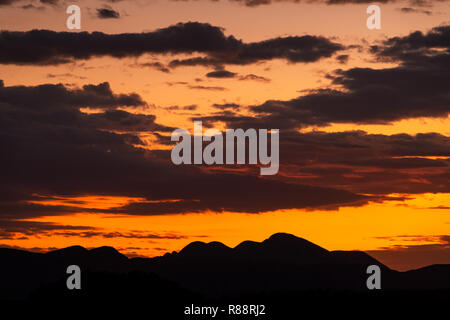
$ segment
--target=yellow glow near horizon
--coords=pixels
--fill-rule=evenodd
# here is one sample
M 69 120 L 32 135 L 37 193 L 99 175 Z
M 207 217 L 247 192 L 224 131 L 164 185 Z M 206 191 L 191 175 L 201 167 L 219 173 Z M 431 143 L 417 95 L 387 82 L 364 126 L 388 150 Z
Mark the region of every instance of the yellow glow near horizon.
M 405 201 L 386 201 L 382 203 L 371 203 L 362 207 L 343 207 L 336 211 L 281 210 L 256 214 L 234 213 L 211 213 L 141 216 L 81 213 L 70 215 L 38 218 L 29 221 L 48 222 L 65 225 L 86 225 L 99 229 L 93 231 L 145 234 L 153 234 L 164 238 L 130 238 L 93 236 L 89 238 L 73 236 L 69 237 L 54 235 L 49 236 L 41 235 L 32 236 L 23 240 L 4 240 L 3 244 L 16 245 L 29 248 L 64 247 L 77 244 L 89 247 L 107 245 L 119 248 L 124 254 L 150 256 L 160 255 L 168 251 L 179 250 L 192 241 L 221 241 L 232 248 L 244 240 L 262 241 L 274 233 L 281 232 L 291 233 L 304 238 L 329 250 L 369 250 L 396 245 L 411 244 L 411 239 L 400 238 L 392 239 L 387 238 L 402 235 L 427 236 L 432 238 L 418 239 L 414 244 L 430 243 L 433 236 L 448 234 L 450 230 L 450 194 L 422 194 L 420 195 L 409 195 L 410 199 Z M 405 195 L 392 194 L 392 197 Z

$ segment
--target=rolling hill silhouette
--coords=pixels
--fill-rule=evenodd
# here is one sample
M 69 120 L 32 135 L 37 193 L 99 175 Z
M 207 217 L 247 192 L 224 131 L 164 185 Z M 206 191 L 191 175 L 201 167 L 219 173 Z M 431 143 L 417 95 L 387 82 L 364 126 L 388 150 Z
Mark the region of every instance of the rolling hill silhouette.
M 78 245 L 46 253 L 37 253 L 5 248 L 0 248 L 0 299 L 23 299 L 38 292 L 40 296 L 44 296 L 52 291 L 59 292 L 69 291 L 65 288 L 66 270 L 67 266 L 75 264 L 82 268 L 83 289 L 94 292 L 95 282 L 99 279 L 109 279 L 99 283 L 122 283 L 117 288 L 127 287 L 127 292 L 142 292 L 144 283 L 158 283 L 158 288 L 177 288 L 176 291 L 185 294 L 185 290 L 210 297 L 232 296 L 254 294 L 270 294 L 276 292 L 295 292 L 316 290 L 366 292 L 367 266 L 375 264 L 382 269 L 382 288 L 386 290 L 426 290 L 450 289 L 450 265 L 435 265 L 412 271 L 398 272 L 390 269 L 364 252 L 354 251 L 329 251 L 306 240 L 289 234 L 278 233 L 261 242 L 245 241 L 232 249 L 219 242 L 193 242 L 178 252 L 168 253 L 161 257 L 149 258 L 128 258 L 111 247 L 102 247 L 89 250 Z M 105 294 L 115 291 L 113 285 Z

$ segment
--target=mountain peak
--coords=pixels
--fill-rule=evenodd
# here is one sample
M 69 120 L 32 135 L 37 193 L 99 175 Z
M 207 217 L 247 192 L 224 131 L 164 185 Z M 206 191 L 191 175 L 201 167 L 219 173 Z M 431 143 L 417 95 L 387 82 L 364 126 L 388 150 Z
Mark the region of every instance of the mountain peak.
M 281 233 L 276 233 L 270 236 L 266 241 L 271 241 L 286 240 L 301 239 L 305 240 L 304 239 L 296 236 L 292 234 L 286 233 L 279 232 Z
M 124 255 L 114 248 L 109 246 L 101 246 L 103 247 L 94 248 L 88 251 L 91 258 L 98 259 L 104 259 L 105 261 L 113 259 L 115 261 L 127 260 L 128 258 Z
M 302 248 L 307 248 L 314 249 L 328 253 L 328 250 L 325 249 L 305 239 L 291 234 L 285 233 L 275 233 L 267 239 L 262 242 L 263 245 L 276 246 L 283 246 L 289 248 L 289 247 Z
M 120 252 L 113 247 L 109 246 L 100 246 L 102 247 L 93 248 L 89 250 L 90 253 L 94 253 L 109 254 L 115 254 L 113 255 L 121 254 Z
M 46 254 L 55 256 L 68 255 L 73 256 L 77 256 L 86 255 L 88 252 L 89 251 L 85 248 L 79 245 L 73 245 L 75 246 L 70 246 L 65 248 L 59 249 L 52 251 L 46 253 Z
M 196 241 L 189 244 L 180 251 L 180 255 L 187 257 L 212 257 L 224 255 L 230 253 L 231 249 L 222 243 L 216 241 L 207 243 L 199 241 Z

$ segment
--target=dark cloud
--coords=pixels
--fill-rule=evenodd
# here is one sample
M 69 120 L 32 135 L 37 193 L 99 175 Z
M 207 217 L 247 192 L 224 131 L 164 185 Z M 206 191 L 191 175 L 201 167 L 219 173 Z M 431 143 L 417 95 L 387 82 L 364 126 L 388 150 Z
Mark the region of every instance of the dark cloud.
M 282 130 L 280 138 L 280 157 L 281 161 L 279 179 L 284 179 L 288 182 L 346 190 L 358 194 L 373 194 L 373 201 L 400 200 L 387 196 L 392 193 L 411 194 L 417 194 L 431 192 L 450 193 L 450 138 L 437 133 L 418 134 L 414 135 L 402 134 L 387 135 L 379 134 L 368 134 L 362 131 L 353 131 L 330 133 L 315 131 L 307 133 L 299 133 L 295 131 Z M 223 113 L 229 113 L 234 114 L 233 108 L 224 108 Z
M 197 109 L 199 107 L 196 105 L 189 105 L 183 106 L 173 105 L 175 106 L 166 107 L 163 109 L 170 111 L 180 110 L 184 110 L 193 111 Z
M 259 106 L 249 107 L 255 116 L 239 116 L 240 109 L 222 105 L 224 110 L 204 119 L 205 123 L 224 120 L 230 127 L 282 128 L 280 176 L 269 179 L 261 178 L 252 174 L 253 167 L 240 171 L 225 171 L 218 167 L 205 171 L 204 167 L 171 165 L 169 150 L 145 150 L 137 132 L 145 131 L 167 144 L 167 137 L 157 132 L 169 132 L 173 129 L 157 124 L 154 116 L 127 112 L 117 109 L 125 105 L 146 105 L 137 94 L 114 94 L 108 84 L 87 85 L 82 88 L 68 89 L 61 85 L 25 86 L 6 87 L 0 82 L 1 111 L 0 124 L 0 147 L 6 156 L 1 158 L 0 173 L 5 186 L 1 196 L 0 215 L 6 219 L 54 215 L 72 212 L 77 209 L 69 206 L 44 206 L 28 202 L 35 195 L 62 195 L 70 198 L 82 194 L 143 197 L 145 201 L 109 209 L 86 208 L 82 211 L 108 213 L 146 215 L 212 211 L 261 212 L 280 209 L 299 208 L 334 208 L 346 205 L 361 205 L 370 201 L 400 200 L 386 197 L 390 193 L 450 192 L 449 159 L 424 159 L 429 156 L 450 157 L 449 138 L 435 133 L 408 135 L 369 135 L 361 131 L 336 133 L 299 133 L 292 129 L 309 124 L 323 125 L 332 122 L 385 122 L 406 117 L 442 115 L 448 113 L 448 73 L 443 63 L 441 70 L 433 64 L 417 67 L 400 59 L 401 66 L 387 69 L 367 69 L 357 68 L 336 71 L 330 77 L 339 89 L 314 91 L 292 101 L 269 101 Z M 102 109 L 101 113 L 87 114 L 80 111 L 80 106 Z M 215 87 L 197 86 L 209 90 Z M 374 194 L 370 198 L 361 194 Z
M 337 89 L 318 90 L 309 94 L 288 101 L 270 100 L 260 105 L 249 107 L 256 117 L 225 116 L 205 117 L 207 121 L 224 121 L 236 127 L 280 128 L 284 129 L 299 128 L 310 126 L 324 126 L 333 123 L 385 124 L 404 119 L 423 117 L 446 117 L 450 111 L 450 98 L 448 94 L 450 81 L 450 72 L 446 69 L 410 69 L 397 67 L 388 69 L 355 68 L 347 70 L 339 70 L 330 76 L 334 84 L 343 88 Z
M 226 103 L 222 104 L 213 104 L 213 107 L 219 109 L 223 110 L 228 109 L 234 109 L 236 110 L 240 108 L 241 106 L 239 104 L 231 103 Z
M 142 63 L 135 66 L 141 67 L 147 67 L 155 69 L 165 73 L 169 73 L 170 71 L 170 69 L 169 69 L 161 63 L 159 62 L 152 62 L 148 63 Z M 136 65 L 132 65 L 134 66 Z
M 193 111 L 197 109 L 199 107 L 196 105 L 188 105 L 190 106 L 185 106 L 181 109 L 186 110 Z
M 106 233 L 102 235 L 103 237 L 108 238 L 122 237 L 124 238 L 145 239 L 164 239 L 173 240 L 184 239 L 188 238 L 188 236 L 175 234 L 157 234 L 147 233 L 136 231 L 131 231 L 133 232 L 126 233 L 122 233 L 116 232 Z
M 13 220 L 8 220 L 0 219 L 0 239 L 17 239 L 21 237 L 27 236 L 38 235 L 46 235 L 48 236 L 52 233 L 56 231 L 77 231 L 84 232 L 95 229 L 94 227 L 84 226 L 63 225 L 54 223 L 44 222 L 29 221 Z
M 398 3 L 400 0 L 308 0 L 308 3 L 324 4 L 328 5 L 332 5 L 361 4 L 361 5 L 374 3 Z M 239 3 L 247 7 L 257 7 L 263 5 L 269 5 L 273 3 L 285 2 L 290 3 L 302 3 L 302 0 L 229 0 L 230 2 Z M 407 2 L 412 6 L 423 7 L 431 7 L 435 3 L 440 3 L 448 1 L 446 0 L 411 0 L 409 1 L 402 1 Z M 22 0 L 0 0 L 0 5 L 9 5 Z M 55 5 L 60 1 L 57 0 L 40 0 L 41 3 Z M 116 3 L 123 0 L 107 0 L 107 2 Z M 173 0 L 176 1 L 187 1 L 185 0 Z M 209 0 L 216 2 L 219 0 Z
M 343 49 L 342 45 L 333 42 L 323 37 L 311 36 L 307 35 L 305 36 L 301 36 L 278 38 L 257 42 L 247 44 L 241 48 L 241 50 L 236 57 L 232 57 L 228 61 L 237 64 L 242 64 L 251 63 L 263 60 L 282 58 L 294 63 L 299 62 L 314 62 L 323 57 L 329 57 L 338 51 Z
M 46 4 L 53 5 L 57 5 L 59 2 L 59 0 L 39 0 L 41 3 Z
M 49 222 L 41 222 L 22 220 L 4 219 L 0 219 L 0 239 L 9 240 L 19 240 L 30 236 L 47 237 L 56 236 L 89 238 L 93 237 L 114 238 L 143 239 L 167 239 L 171 240 L 188 238 L 188 236 L 172 233 L 161 234 L 135 230 L 128 232 L 109 232 L 95 227 L 87 226 L 65 225 Z
M 21 0 L 0 0 L 0 6 L 4 6 L 12 4 L 12 3 L 20 1 Z
M 26 4 L 28 5 L 23 5 L 21 8 L 25 10 L 31 10 L 29 9 L 38 10 L 45 10 L 45 6 L 36 6 L 32 4 Z
M 391 3 L 398 3 L 400 0 L 309 0 L 306 2 L 310 4 L 315 3 L 315 4 L 338 5 L 344 5 L 348 4 L 361 5 L 375 3 L 384 3 L 382 4 Z M 298 0 L 228 0 L 231 2 L 239 3 L 247 7 L 257 7 L 263 5 L 269 5 L 273 3 L 285 2 L 288 3 L 304 3 L 304 1 Z M 444 2 L 448 0 L 431 0 L 427 1 L 423 0 L 410 0 L 409 3 L 413 6 L 431 6 L 435 3 Z M 209 0 L 216 2 L 219 0 Z M 186 1 L 184 0 L 174 0 L 177 1 Z
M 119 19 L 120 17 L 120 13 L 110 8 L 98 8 L 97 11 L 97 17 L 101 19 Z
M 206 74 L 206 77 L 213 78 L 236 78 L 241 81 L 247 81 L 245 80 L 264 82 L 270 82 L 270 79 L 260 76 L 254 75 L 256 74 L 239 75 L 236 73 L 232 72 L 222 69 L 219 68 L 219 70 L 213 71 Z
M 327 0 L 326 3 L 331 5 L 346 4 L 364 4 L 377 2 L 381 3 L 394 2 L 394 0 L 382 0 L 378 1 L 372 0 Z
M 20 0 L 0 0 L 0 6 L 4 6 L 13 5 L 13 4 L 25 2 L 26 1 Z M 45 9 L 45 7 L 43 6 L 36 6 L 31 3 L 27 3 L 21 6 L 22 9 Z M 59 2 L 59 0 L 39 0 L 38 2 L 45 5 L 49 5 L 56 6 Z
M 218 71 L 213 71 L 206 74 L 207 77 L 214 78 L 233 78 L 238 74 L 225 70 L 216 70 Z
M 87 85 L 80 89 L 68 89 L 61 85 L 7 87 L 0 83 L 1 104 L 0 113 L 0 148 L 5 156 L 1 158 L 0 169 L 3 185 L 0 195 L 0 216 L 4 219 L 13 219 L 68 214 L 76 212 L 132 214 L 148 215 L 211 211 L 260 212 L 282 208 L 314 208 L 326 206 L 359 205 L 367 202 L 368 197 L 332 188 L 312 187 L 291 183 L 260 178 L 250 172 L 244 175 L 211 171 L 195 166 L 175 166 L 170 161 L 170 150 L 148 150 L 139 147 L 144 145 L 137 133 L 141 130 L 159 137 L 158 132 L 169 132 L 174 129 L 157 124 L 154 116 L 128 112 L 117 109 L 130 101 L 142 102 L 139 96 L 114 94 L 107 84 Z M 81 195 L 97 195 L 126 196 L 144 198 L 143 202 L 110 209 L 79 208 L 69 205 L 44 205 L 43 200 L 51 200 L 54 195 L 69 199 Z M 80 105 L 103 109 L 103 112 L 86 114 L 79 110 Z M 98 230 L 87 230 L 84 232 L 98 232 Z
M 16 199 L 15 201 L 8 199 L 8 201 L 4 201 L 0 202 L 0 216 L 5 218 L 12 219 L 18 218 L 18 219 L 30 217 L 41 216 L 52 216 L 62 214 L 70 214 L 80 212 L 80 208 L 70 206 L 56 205 L 46 205 L 35 203 L 30 203 L 28 199 L 30 194 L 25 194 L 22 199 Z M 17 186 L 11 186 L 11 188 L 7 191 L 14 192 L 14 188 L 20 188 Z M 43 200 L 46 198 L 42 198 L 38 200 Z M 85 210 L 89 212 L 89 209 Z
M 88 78 L 83 76 L 78 76 L 74 74 L 70 73 L 56 74 L 49 73 L 48 75 L 47 73 L 47 78 L 76 78 L 82 80 L 84 80 Z
M 408 7 L 401 7 L 403 8 L 399 8 L 398 10 L 404 13 L 419 13 L 428 15 L 432 15 L 433 13 L 432 11 L 428 10 L 419 9 Z
M 187 86 L 191 89 L 207 90 L 212 91 L 223 91 L 228 90 L 224 87 L 218 86 L 211 86 L 193 85 L 192 85 Z
M 159 240 L 164 239 L 173 240 L 184 239 L 188 238 L 187 236 L 174 234 L 156 234 L 139 231 L 125 232 L 127 233 L 117 232 L 111 232 L 91 231 L 75 232 L 67 231 L 62 232 L 54 232 L 50 235 L 69 237 L 77 237 L 90 238 L 94 237 L 113 238 L 141 239 L 155 239 Z
M 381 1 L 373 0 L 309 0 L 308 3 L 312 3 L 332 5 L 353 4 L 365 4 L 378 2 L 376 3 L 383 3 L 394 2 L 397 0 L 379 0 Z M 250 7 L 257 7 L 263 5 L 269 5 L 273 3 L 283 2 L 292 3 L 301 3 L 301 0 L 228 0 L 231 2 L 239 3 L 245 6 Z M 212 1 L 219 1 L 217 0 L 209 0 Z M 177 1 L 183 1 L 179 0 Z
M 264 82 L 268 82 L 272 81 L 268 78 L 260 76 L 253 74 L 248 74 L 239 77 L 239 80 L 245 81 L 246 80 L 250 80 Z
M 142 106 L 146 104 L 137 93 L 123 94 L 114 94 L 111 89 L 109 83 L 105 82 L 97 85 L 85 85 L 80 89 L 67 89 L 64 85 L 60 84 L 55 85 L 51 84 L 46 84 L 33 87 L 15 86 L 6 87 L 0 84 L 0 100 L 2 103 L 11 104 L 24 110 L 32 111 L 49 110 L 59 110 L 59 111 L 77 108 L 87 107 L 105 109 L 113 109 L 120 106 Z
M 340 55 L 336 57 L 336 61 L 337 59 L 339 63 L 344 64 L 348 62 L 349 56 L 350 55 Z
M 5 64 L 32 65 L 53 65 L 70 62 L 79 59 L 87 59 L 100 56 L 110 56 L 118 58 L 135 57 L 148 53 L 162 54 L 195 53 L 205 53 L 212 64 L 248 64 L 271 59 L 284 59 L 290 62 L 314 62 L 322 58 L 330 57 L 336 52 L 343 49 L 342 45 L 331 41 L 323 37 L 306 35 L 270 39 L 260 42 L 246 43 L 231 36 L 226 36 L 221 28 L 204 23 L 188 22 L 175 25 L 151 32 L 131 34 L 106 34 L 99 32 L 59 32 L 44 30 L 35 30 L 23 32 L 13 31 L 0 31 L 0 63 Z
M 169 63 L 169 67 L 174 68 L 184 66 L 203 66 L 207 67 L 211 66 L 220 68 L 222 64 L 218 61 L 214 59 L 205 57 L 193 57 L 195 58 L 182 59 L 182 60 L 178 59 L 174 59 Z
M 194 177 L 189 182 L 197 187 L 192 189 L 191 185 L 183 185 L 171 190 L 164 188 L 153 191 L 153 196 L 162 199 L 173 197 L 183 200 L 164 202 L 137 202 L 116 208 L 101 210 L 97 212 L 119 214 L 142 215 L 157 215 L 173 213 L 203 212 L 207 210 L 218 212 L 230 211 L 235 212 L 257 213 L 280 209 L 305 208 L 312 208 L 332 206 L 333 208 L 348 205 L 361 205 L 367 203 L 368 197 L 360 196 L 331 188 L 313 187 L 270 180 L 262 181 L 257 177 L 246 175 L 214 174 L 208 178 L 204 176 Z M 317 196 L 327 194 L 326 199 Z M 265 202 L 261 197 L 270 197 Z M 229 198 L 227 202 L 224 198 Z
M 41 253 L 45 253 L 51 251 L 60 249 L 61 248 L 53 247 L 48 247 L 44 248 L 40 247 L 25 247 L 14 245 L 12 245 L 0 244 L 0 248 L 5 248 L 19 250 L 32 252 Z
M 450 48 L 450 26 L 435 28 L 427 34 L 415 32 L 405 37 L 388 39 L 379 46 L 374 46 L 370 49 L 378 58 L 398 61 L 400 66 L 381 69 L 364 68 L 340 69 L 326 76 L 332 81 L 333 89 L 317 89 L 295 99 L 285 101 L 270 100 L 260 105 L 250 106 L 249 110 L 254 116 L 246 117 L 236 114 L 213 115 L 204 118 L 206 122 L 222 121 L 231 126 L 245 128 L 267 128 L 292 129 L 310 126 L 324 126 L 334 123 L 385 124 L 404 119 L 424 117 L 447 117 L 450 111 Z
M 400 61 L 404 65 L 408 67 L 444 68 L 449 70 L 450 66 L 450 25 L 434 27 L 433 29 L 426 33 L 420 31 L 416 31 L 404 37 L 393 37 L 386 40 L 381 45 L 375 45 L 371 47 L 371 52 L 375 54 L 382 60 L 387 60 Z
M 433 0 L 409 0 L 409 2 L 410 6 L 427 7 L 433 6 L 432 5 Z M 446 0 L 438 0 L 434 2 L 443 2 Z
M 179 81 L 175 82 L 167 82 L 165 83 L 169 86 L 182 85 L 188 85 L 188 82 L 182 81 Z
M 285 176 L 299 177 L 303 183 L 319 186 L 326 186 L 345 189 L 352 192 L 383 195 L 394 193 L 401 193 L 450 192 L 450 138 L 436 133 L 420 134 L 415 135 L 399 134 L 393 135 L 371 134 L 359 131 L 333 133 L 317 132 L 304 133 L 292 132 L 283 132 L 283 138 L 280 142 L 280 159 L 283 159 L 283 165 L 280 169 Z M 444 159 L 434 159 L 428 157 L 441 157 Z
M 254 7 L 262 5 L 266 5 L 271 4 L 272 1 L 270 0 L 230 0 L 233 2 L 240 3 L 248 7 Z M 287 1 L 291 2 L 295 2 L 295 0 L 289 1 L 290 0 L 286 0 L 287 3 Z

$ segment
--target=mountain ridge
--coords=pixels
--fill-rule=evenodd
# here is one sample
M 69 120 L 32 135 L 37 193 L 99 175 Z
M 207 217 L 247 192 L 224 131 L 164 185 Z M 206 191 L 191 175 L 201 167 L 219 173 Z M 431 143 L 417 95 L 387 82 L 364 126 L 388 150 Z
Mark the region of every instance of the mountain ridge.
M 329 251 L 305 239 L 284 233 L 278 233 L 260 242 L 246 240 L 231 248 L 217 241 L 207 243 L 198 241 L 192 242 L 179 251 L 152 258 L 128 258 L 112 247 L 105 246 L 89 249 L 79 246 L 73 246 L 44 253 L 34 253 L 12 249 L 0 248 L 0 289 L 7 289 L 18 296 L 29 293 L 44 284 L 67 278 L 66 269 L 69 265 L 76 264 L 85 272 L 110 272 L 118 274 L 125 274 L 136 271 L 154 274 L 175 283 L 189 290 L 210 295 L 301 290 L 366 290 L 367 266 L 375 264 L 381 268 L 383 288 L 390 289 L 432 288 L 450 288 L 450 265 L 431 266 L 406 272 L 399 272 L 391 269 L 363 251 Z

